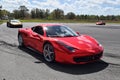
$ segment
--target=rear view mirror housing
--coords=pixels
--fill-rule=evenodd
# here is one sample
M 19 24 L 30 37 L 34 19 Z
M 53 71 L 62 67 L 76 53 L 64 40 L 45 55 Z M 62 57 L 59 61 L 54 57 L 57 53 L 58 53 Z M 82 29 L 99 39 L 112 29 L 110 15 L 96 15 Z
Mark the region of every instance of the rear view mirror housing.
M 77 31 L 76 33 L 80 36 L 80 33 Z

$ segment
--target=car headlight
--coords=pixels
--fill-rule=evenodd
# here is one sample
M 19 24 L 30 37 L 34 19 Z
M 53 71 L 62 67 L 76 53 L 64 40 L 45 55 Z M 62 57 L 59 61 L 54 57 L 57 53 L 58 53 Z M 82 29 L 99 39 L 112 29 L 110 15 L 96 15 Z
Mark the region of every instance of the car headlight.
M 102 47 L 102 45 L 97 41 L 96 41 L 98 46 Z
M 71 52 L 75 52 L 75 48 L 68 45 L 63 42 L 59 41 L 56 42 L 58 43 L 62 46 L 64 47 Z
M 99 43 L 98 45 L 101 47 L 103 46 Z

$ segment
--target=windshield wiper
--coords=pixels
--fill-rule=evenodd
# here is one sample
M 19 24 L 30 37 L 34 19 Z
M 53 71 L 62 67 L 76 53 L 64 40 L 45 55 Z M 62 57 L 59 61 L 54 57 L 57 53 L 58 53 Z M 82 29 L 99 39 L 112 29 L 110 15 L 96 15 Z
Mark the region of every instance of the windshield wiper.
M 72 35 L 66 35 L 63 37 L 75 37 Z
M 57 35 L 48 35 L 48 37 L 61 37 L 63 36 Z

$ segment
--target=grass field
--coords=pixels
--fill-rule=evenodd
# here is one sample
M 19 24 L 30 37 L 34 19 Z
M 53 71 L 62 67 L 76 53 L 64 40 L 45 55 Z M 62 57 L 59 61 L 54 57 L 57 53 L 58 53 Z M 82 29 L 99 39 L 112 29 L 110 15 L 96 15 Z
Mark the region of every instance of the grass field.
M 88 21 L 76 20 L 52 20 L 40 19 L 26 19 L 24 20 L 19 20 L 22 22 L 36 22 L 49 23 L 95 23 L 92 21 Z M 1 20 L 0 23 L 1 24 L 5 22 L 7 22 L 7 20 Z
M 63 20 L 65 19 L 61 20 L 53 20 L 39 19 L 26 19 L 24 20 L 19 20 L 22 22 L 36 22 L 49 23 L 96 23 L 96 21 L 86 20 Z M 120 24 L 120 21 L 104 21 L 107 23 L 116 23 Z M 1 24 L 5 22 L 7 22 L 7 20 L 0 20 L 0 24 Z
M 91 21 L 87 21 L 77 20 L 63 20 L 65 19 L 61 20 L 51 20 L 39 19 L 31 19 L 27 20 L 20 20 L 23 22 L 44 22 L 57 23 L 93 23 L 93 21 L 89 22 Z
M 4 23 L 2 22 L 4 21 L 0 20 L 0 24 Z
M 65 19 L 61 20 L 49 20 L 35 19 L 30 19 L 28 20 L 20 20 L 23 22 L 41 22 L 45 23 L 43 22 L 48 23 L 46 22 L 51 23 L 96 23 L 98 21 L 85 20 L 63 20 Z M 109 23 L 115 23 L 120 24 L 120 21 L 113 21 L 107 20 L 104 22 Z

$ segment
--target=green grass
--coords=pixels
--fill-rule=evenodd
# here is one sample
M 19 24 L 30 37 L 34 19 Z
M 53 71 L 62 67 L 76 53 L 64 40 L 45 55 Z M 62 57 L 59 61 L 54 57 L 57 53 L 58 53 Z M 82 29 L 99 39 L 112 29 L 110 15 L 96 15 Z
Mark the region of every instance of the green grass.
M 4 23 L 2 22 L 4 21 L 0 20 L 0 24 Z
M 20 20 L 23 22 L 40 22 L 45 23 L 43 22 L 48 23 L 46 22 L 51 23 L 95 23 L 93 21 L 89 21 L 77 20 L 63 20 L 65 19 L 61 20 L 52 20 L 40 19 L 31 19 L 27 20 Z
M 54 20 L 40 19 L 27 19 L 25 20 L 20 20 L 23 22 L 35 22 L 48 23 L 96 23 L 96 21 L 86 20 L 65 20 L 67 19 L 63 20 L 65 19 L 58 20 Z M 120 21 L 111 21 L 107 20 L 104 22 L 109 23 L 116 23 L 120 24 Z
M 111 23 L 120 24 L 120 21 L 106 21 L 106 23 Z
M 0 25 L 5 22 L 7 22 L 7 20 L 0 20 Z
M 70 20 L 64 19 L 58 20 L 54 20 L 40 19 L 25 19 L 23 20 L 19 20 L 22 22 L 34 22 L 47 23 L 96 23 L 96 21 L 86 20 Z M 120 21 L 110 21 L 106 20 L 105 22 L 108 24 L 109 23 L 115 23 L 120 24 Z M 0 20 L 0 24 L 5 23 L 3 22 L 7 22 L 7 20 Z

